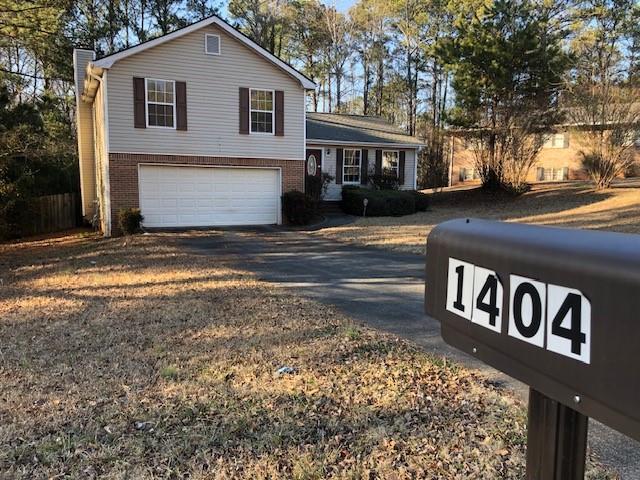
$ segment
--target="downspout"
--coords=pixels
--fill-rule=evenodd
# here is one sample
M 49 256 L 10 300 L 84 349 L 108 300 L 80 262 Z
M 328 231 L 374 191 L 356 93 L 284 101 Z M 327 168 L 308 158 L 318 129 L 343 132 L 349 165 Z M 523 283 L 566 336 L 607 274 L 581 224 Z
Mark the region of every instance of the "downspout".
M 87 74 L 93 79 L 98 81 L 102 90 L 103 126 L 103 142 L 102 175 L 103 201 L 101 207 L 101 214 L 104 219 L 104 230 L 103 235 L 110 238 L 112 229 L 111 207 L 110 190 L 109 165 L 108 140 L 108 117 L 106 84 L 104 78 L 93 73 L 88 69 Z M 104 70 L 102 74 L 106 77 L 108 71 Z

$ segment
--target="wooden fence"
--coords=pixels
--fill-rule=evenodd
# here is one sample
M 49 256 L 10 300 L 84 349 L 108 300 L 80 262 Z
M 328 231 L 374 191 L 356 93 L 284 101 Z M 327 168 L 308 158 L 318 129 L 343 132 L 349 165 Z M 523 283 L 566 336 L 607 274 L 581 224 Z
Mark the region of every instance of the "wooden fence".
M 78 193 L 67 193 L 33 198 L 30 210 L 29 220 L 23 228 L 23 235 L 32 235 L 44 233 L 49 233 L 74 228 L 81 224 L 81 213 Z

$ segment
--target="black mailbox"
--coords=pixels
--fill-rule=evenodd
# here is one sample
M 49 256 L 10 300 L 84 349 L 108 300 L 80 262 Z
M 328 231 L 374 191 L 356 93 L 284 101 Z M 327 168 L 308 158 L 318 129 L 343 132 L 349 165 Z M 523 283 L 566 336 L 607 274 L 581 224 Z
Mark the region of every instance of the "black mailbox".
M 427 313 L 441 322 L 442 336 L 446 342 L 525 383 L 544 395 L 586 416 L 593 417 L 640 441 L 640 236 L 605 232 L 562 229 L 471 219 L 459 219 L 446 222 L 436 227 L 429 236 L 427 249 L 425 306 Z

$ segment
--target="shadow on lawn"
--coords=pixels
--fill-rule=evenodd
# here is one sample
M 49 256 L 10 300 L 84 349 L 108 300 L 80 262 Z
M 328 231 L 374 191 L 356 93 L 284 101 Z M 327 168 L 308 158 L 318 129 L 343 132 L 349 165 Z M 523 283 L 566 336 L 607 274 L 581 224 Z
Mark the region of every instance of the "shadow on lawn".
M 122 239 L 15 255 L 7 261 L 12 267 L 0 292 L 0 334 L 5 340 L 0 352 L 3 401 L 0 405 L 0 471 L 12 478 L 44 478 L 68 476 L 86 478 L 303 478 L 348 477 L 393 478 L 435 477 L 522 478 L 524 437 L 523 415 L 473 375 L 436 363 L 414 348 L 353 325 L 328 308 L 267 287 L 225 265 L 224 259 L 178 253 L 173 239 L 135 237 L 124 248 Z M 297 368 L 293 375 L 275 375 L 275 370 L 284 364 Z M 110 275 L 130 276 L 128 288 L 111 279 Z M 59 308 L 61 301 L 69 301 L 75 308 Z M 35 302 L 39 308 L 24 308 L 27 302 Z M 163 278 L 177 275 L 176 282 Z

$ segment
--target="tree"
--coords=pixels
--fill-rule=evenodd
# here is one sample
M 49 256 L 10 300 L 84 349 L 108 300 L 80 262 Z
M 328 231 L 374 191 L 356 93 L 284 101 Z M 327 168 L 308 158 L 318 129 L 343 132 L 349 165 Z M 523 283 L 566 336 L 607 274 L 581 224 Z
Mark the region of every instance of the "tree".
M 259 45 L 278 56 L 283 53 L 287 39 L 287 11 L 288 5 L 285 0 L 230 0 L 228 7 L 229 13 L 243 32 Z
M 187 13 L 188 11 L 187 17 L 190 22 L 196 22 L 204 19 L 212 15 L 219 13 L 220 7 L 219 5 L 214 3 L 210 0 L 187 0 L 186 3 Z
M 613 180 L 624 173 L 634 163 L 635 143 L 640 121 L 640 107 L 636 101 L 640 96 L 640 80 L 636 76 L 633 46 L 637 40 L 637 26 L 640 19 L 640 9 L 634 0 L 590 0 L 584 3 L 581 15 L 586 25 L 580 31 L 574 43 L 575 66 L 567 86 L 568 96 L 567 113 L 572 122 L 580 127 L 579 131 L 583 139 L 580 152 L 585 168 L 589 173 L 597 189 L 608 188 Z
M 179 4 L 179 0 L 149 0 L 149 8 L 154 24 L 155 28 L 157 28 L 159 35 L 164 35 L 175 29 L 186 25 L 186 19 L 178 14 L 177 11 Z
M 381 116 L 381 101 L 384 78 L 384 64 L 387 55 L 386 46 L 389 39 L 389 8 L 388 3 L 380 0 L 362 0 L 353 6 L 349 12 L 353 22 L 354 38 L 354 46 L 362 71 L 362 94 L 363 114 L 367 115 L 373 112 Z M 372 89 L 375 89 L 375 96 L 372 95 Z
M 549 28 L 548 12 L 530 1 L 498 0 L 491 5 L 456 20 L 456 37 L 444 43 L 441 53 L 453 75 L 452 84 L 456 93 L 455 107 L 450 117 L 453 124 L 473 130 L 475 139 L 474 144 L 477 166 L 483 185 L 488 188 L 505 188 L 519 192 L 525 187 L 526 175 L 533 165 L 543 144 L 543 136 L 559 121 L 560 116 L 556 107 L 567 59 L 562 50 L 560 33 Z
M 291 41 L 288 52 L 291 57 L 299 59 L 303 73 L 313 80 L 318 82 L 325 68 L 321 53 L 323 48 L 329 41 L 329 36 L 323 21 L 324 7 L 318 0 L 302 0 L 291 3 L 291 24 L 292 30 Z M 312 95 L 312 105 L 313 111 L 318 112 L 319 98 L 318 90 L 313 90 Z
M 331 87 L 331 77 L 335 78 L 335 111 L 342 111 L 342 84 L 345 74 L 345 66 L 353 52 L 352 48 L 353 42 L 352 31 L 353 25 L 349 18 L 337 11 L 335 7 L 325 7 L 324 12 L 324 19 L 325 27 L 328 33 L 329 41 L 324 50 L 326 61 L 327 73 L 329 88 Z M 329 111 L 332 111 L 332 100 L 331 90 L 329 90 Z

